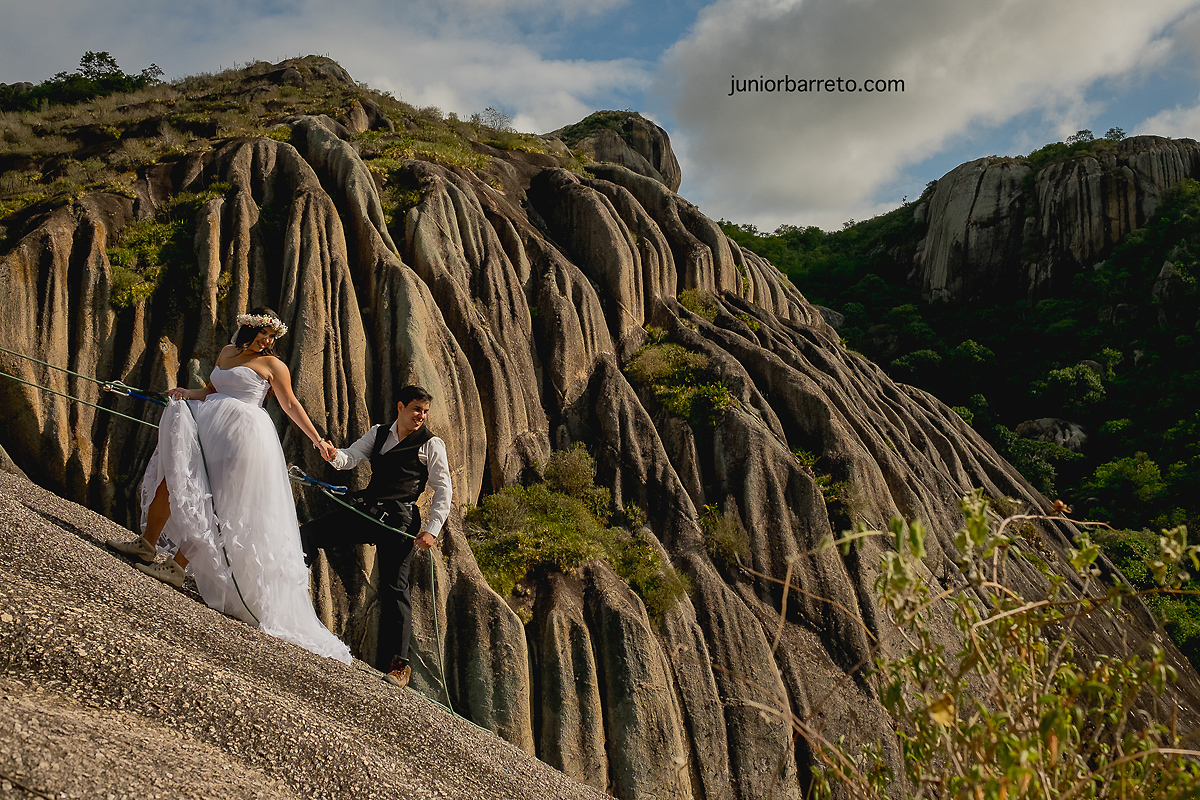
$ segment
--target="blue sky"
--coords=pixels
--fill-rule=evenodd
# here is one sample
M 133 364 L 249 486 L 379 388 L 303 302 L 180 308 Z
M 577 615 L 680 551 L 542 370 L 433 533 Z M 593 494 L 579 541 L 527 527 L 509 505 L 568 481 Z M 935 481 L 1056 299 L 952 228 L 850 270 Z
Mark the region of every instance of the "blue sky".
M 212 0 L 202 4 L 172 0 L 0 0 L 0 82 L 37 81 L 76 67 L 84 50 L 108 50 L 128 72 L 156 62 L 169 78 L 317 52 L 335 58 L 358 79 L 419 106 L 432 105 L 466 116 L 492 105 L 509 112 L 519 129 L 542 133 L 576 121 L 597 108 L 636 109 L 668 130 L 683 168 L 681 193 L 708 214 L 772 230 L 782 223 L 830 228 L 886 211 L 964 161 L 988 155 L 1019 155 L 1084 128 L 1200 138 L 1200 0 L 757 0 L 662 0 L 651 5 L 622 0 L 449 0 L 435 4 L 398 0 Z M 733 77 L 903 79 L 904 93 L 729 93 Z

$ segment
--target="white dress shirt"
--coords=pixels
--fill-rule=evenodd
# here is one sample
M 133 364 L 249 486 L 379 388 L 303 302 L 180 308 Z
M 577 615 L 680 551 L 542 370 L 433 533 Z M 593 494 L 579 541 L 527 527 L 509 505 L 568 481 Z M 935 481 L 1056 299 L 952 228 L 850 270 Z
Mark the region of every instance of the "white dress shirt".
M 434 491 L 430 511 L 430 516 L 422 531 L 438 536 L 449 514 L 452 500 L 452 485 L 445 445 L 441 438 L 434 436 L 418 448 L 418 460 L 428 469 L 428 486 Z M 337 455 L 329 464 L 339 470 L 351 469 L 370 456 L 380 425 L 375 425 L 349 447 L 337 450 Z M 392 424 L 380 453 L 386 453 L 400 443 L 396 423 Z

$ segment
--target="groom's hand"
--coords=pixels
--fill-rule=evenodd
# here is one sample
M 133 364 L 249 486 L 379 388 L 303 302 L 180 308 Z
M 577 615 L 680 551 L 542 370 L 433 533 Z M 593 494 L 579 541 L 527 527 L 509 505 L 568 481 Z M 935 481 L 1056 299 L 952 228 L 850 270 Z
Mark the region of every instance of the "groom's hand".
M 322 440 L 318 447 L 320 451 L 322 458 L 328 462 L 332 462 L 337 457 L 337 449 L 332 443 L 327 440 Z
M 436 542 L 436 537 L 425 531 L 418 536 L 415 541 L 416 547 L 421 550 L 428 550 L 435 546 Z

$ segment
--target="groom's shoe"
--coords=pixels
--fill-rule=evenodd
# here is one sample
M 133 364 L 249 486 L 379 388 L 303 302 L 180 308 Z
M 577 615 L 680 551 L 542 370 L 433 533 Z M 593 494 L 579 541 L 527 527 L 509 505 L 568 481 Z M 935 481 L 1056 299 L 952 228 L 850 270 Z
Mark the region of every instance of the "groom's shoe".
M 392 670 L 384 676 L 384 680 L 401 689 L 405 688 L 409 683 L 411 676 L 411 670 L 410 666 L 406 665 L 402 667 Z
M 134 565 L 136 569 L 163 582 L 178 588 L 182 588 L 185 574 L 183 569 L 174 559 L 164 562 L 147 565 L 139 564 Z
M 142 536 L 132 542 L 114 539 L 108 541 L 108 545 L 119 552 L 139 559 L 144 563 L 149 564 L 154 562 L 156 554 L 156 547 Z

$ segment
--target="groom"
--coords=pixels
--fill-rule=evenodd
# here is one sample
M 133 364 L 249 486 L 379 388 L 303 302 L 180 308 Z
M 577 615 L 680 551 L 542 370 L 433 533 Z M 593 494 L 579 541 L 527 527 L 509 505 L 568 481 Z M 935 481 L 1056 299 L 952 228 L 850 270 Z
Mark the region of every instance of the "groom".
M 381 525 L 345 507 L 313 520 L 299 527 L 306 563 L 312 565 L 318 549 L 368 543 L 377 545 L 380 612 L 376 665 L 388 681 L 403 689 L 411 677 L 408 654 L 412 623 L 410 567 L 414 546 L 424 551 L 432 548 L 448 515 L 452 499 L 452 487 L 444 442 L 424 426 L 433 396 L 420 386 L 406 385 L 398 392 L 397 420 L 389 426 L 376 425 L 354 443 L 328 460 L 336 470 L 352 469 L 364 459 L 369 459 L 373 473 L 367 488 L 360 494 L 363 510 Z M 423 525 L 415 503 L 427 484 L 434 490 L 428 523 Z M 407 536 L 396 533 L 383 525 L 407 532 Z

